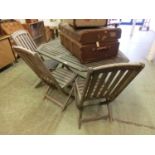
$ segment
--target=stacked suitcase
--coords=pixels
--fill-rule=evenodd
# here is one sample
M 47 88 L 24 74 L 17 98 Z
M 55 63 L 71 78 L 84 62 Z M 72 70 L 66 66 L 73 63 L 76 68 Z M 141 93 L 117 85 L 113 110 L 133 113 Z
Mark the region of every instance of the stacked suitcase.
M 85 64 L 86 63 L 98 61 L 114 57 L 117 55 L 119 48 L 119 42 L 118 40 L 121 36 L 121 29 L 119 28 L 110 28 L 106 26 L 106 20 L 82 20 L 78 19 L 80 20 L 69 20 L 68 23 L 64 23 L 60 24 L 60 33 L 61 43 L 75 56 L 79 59 L 81 63 Z

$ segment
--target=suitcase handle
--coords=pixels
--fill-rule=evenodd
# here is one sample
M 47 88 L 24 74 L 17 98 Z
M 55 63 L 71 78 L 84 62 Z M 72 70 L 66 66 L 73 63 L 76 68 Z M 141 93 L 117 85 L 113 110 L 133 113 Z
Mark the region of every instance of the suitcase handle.
M 98 51 L 103 50 L 106 50 L 107 52 L 108 48 L 109 47 L 104 46 L 103 47 L 99 47 L 95 49 Z

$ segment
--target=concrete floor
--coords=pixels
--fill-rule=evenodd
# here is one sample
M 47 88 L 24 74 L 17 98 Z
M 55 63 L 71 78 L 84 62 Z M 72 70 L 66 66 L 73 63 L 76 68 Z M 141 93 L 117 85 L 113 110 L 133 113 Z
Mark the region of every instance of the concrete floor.
M 127 124 L 116 121 L 114 121 L 111 123 L 107 120 L 102 120 L 94 122 L 83 123 L 82 127 L 79 131 L 77 122 L 78 118 L 78 111 L 73 101 L 70 105 L 65 112 L 62 113 L 60 108 L 54 104 L 47 100 L 43 101 L 42 99 L 47 88 L 47 86 L 45 86 L 35 89 L 34 85 L 38 79 L 36 75 L 29 68 L 23 61 L 19 59 L 19 63 L 17 63 L 0 73 L 0 134 L 47 134 L 118 134 L 155 134 L 155 129 L 151 129 L 148 127 L 132 125 L 133 124 Z M 155 63 L 149 63 L 145 60 L 150 46 L 152 42 L 155 37 L 155 33 L 151 32 L 140 31 L 136 30 L 136 32 L 132 38 L 129 37 L 130 27 L 122 27 L 123 32 L 121 40 L 120 49 L 128 56 L 131 61 L 142 61 L 147 65 L 144 69 L 128 87 L 124 91 L 112 104 L 112 110 L 114 118 L 119 119 L 126 121 L 130 121 L 148 126 L 155 126 L 155 98 L 154 94 L 155 90 Z M 89 116 L 90 111 L 86 111 L 85 114 Z M 105 111 L 104 105 L 102 110 Z M 94 111 L 92 108 L 91 111 Z

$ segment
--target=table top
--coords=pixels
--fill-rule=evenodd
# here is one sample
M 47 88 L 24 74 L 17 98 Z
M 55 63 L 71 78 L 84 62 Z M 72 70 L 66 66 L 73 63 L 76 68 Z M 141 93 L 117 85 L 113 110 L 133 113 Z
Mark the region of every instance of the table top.
M 79 60 L 74 56 L 61 44 L 60 39 L 56 39 L 44 44 L 43 44 L 37 48 L 37 50 L 40 54 L 49 58 L 55 59 L 56 60 L 68 66 L 81 72 L 85 72 L 89 70 L 87 69 L 90 67 L 95 67 L 107 64 L 120 63 L 124 63 L 129 62 L 129 59 L 120 51 L 119 51 L 117 56 L 112 58 L 96 62 L 84 64 L 81 64 Z

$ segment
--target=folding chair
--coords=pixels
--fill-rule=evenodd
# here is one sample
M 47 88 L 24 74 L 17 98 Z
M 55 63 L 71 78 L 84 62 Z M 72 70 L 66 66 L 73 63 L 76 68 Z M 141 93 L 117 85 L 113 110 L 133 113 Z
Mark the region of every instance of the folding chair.
M 76 104 L 79 110 L 79 128 L 81 127 L 81 123 L 84 122 L 96 120 L 105 118 L 109 118 L 111 122 L 112 120 L 112 114 L 110 106 L 110 104 L 127 86 L 137 75 L 144 67 L 143 63 L 132 64 L 128 63 L 118 63 L 120 64 L 105 65 L 100 67 L 92 68 L 89 69 L 88 74 L 86 79 L 78 78 L 76 79 L 74 89 Z M 108 111 L 108 115 L 106 116 L 102 116 L 85 119 L 82 118 L 83 110 L 84 112 L 85 107 L 91 106 L 95 106 L 96 105 L 107 105 Z M 91 102 L 89 101 L 93 101 L 93 103 Z
M 11 35 L 11 36 L 14 41 L 16 44 L 17 45 L 30 50 L 36 52 L 37 46 L 33 40 L 33 39 L 29 33 L 28 31 L 24 30 L 19 30 L 15 32 Z M 42 56 L 41 57 L 44 61 L 44 63 L 49 70 L 53 70 L 58 66 L 59 62 L 55 60 L 51 59 L 44 60 Z M 37 87 L 42 83 L 40 82 L 35 86 Z
M 66 89 L 70 86 L 72 90 L 72 84 L 74 81 L 76 77 L 76 74 L 66 69 L 62 68 L 57 68 L 51 72 L 49 70 L 44 64 L 42 60 L 38 54 L 38 53 L 19 46 L 13 46 L 13 47 L 19 55 L 25 62 L 36 74 L 41 80 L 49 86 L 48 90 L 45 95 L 44 98 L 46 98 L 50 100 L 58 105 L 63 109 L 65 106 L 66 108 L 66 102 L 63 103 L 57 100 L 50 96 L 50 93 L 52 89 L 56 88 L 60 93 L 67 94 L 67 93 Z M 67 99 L 67 102 L 70 97 L 70 95 Z

